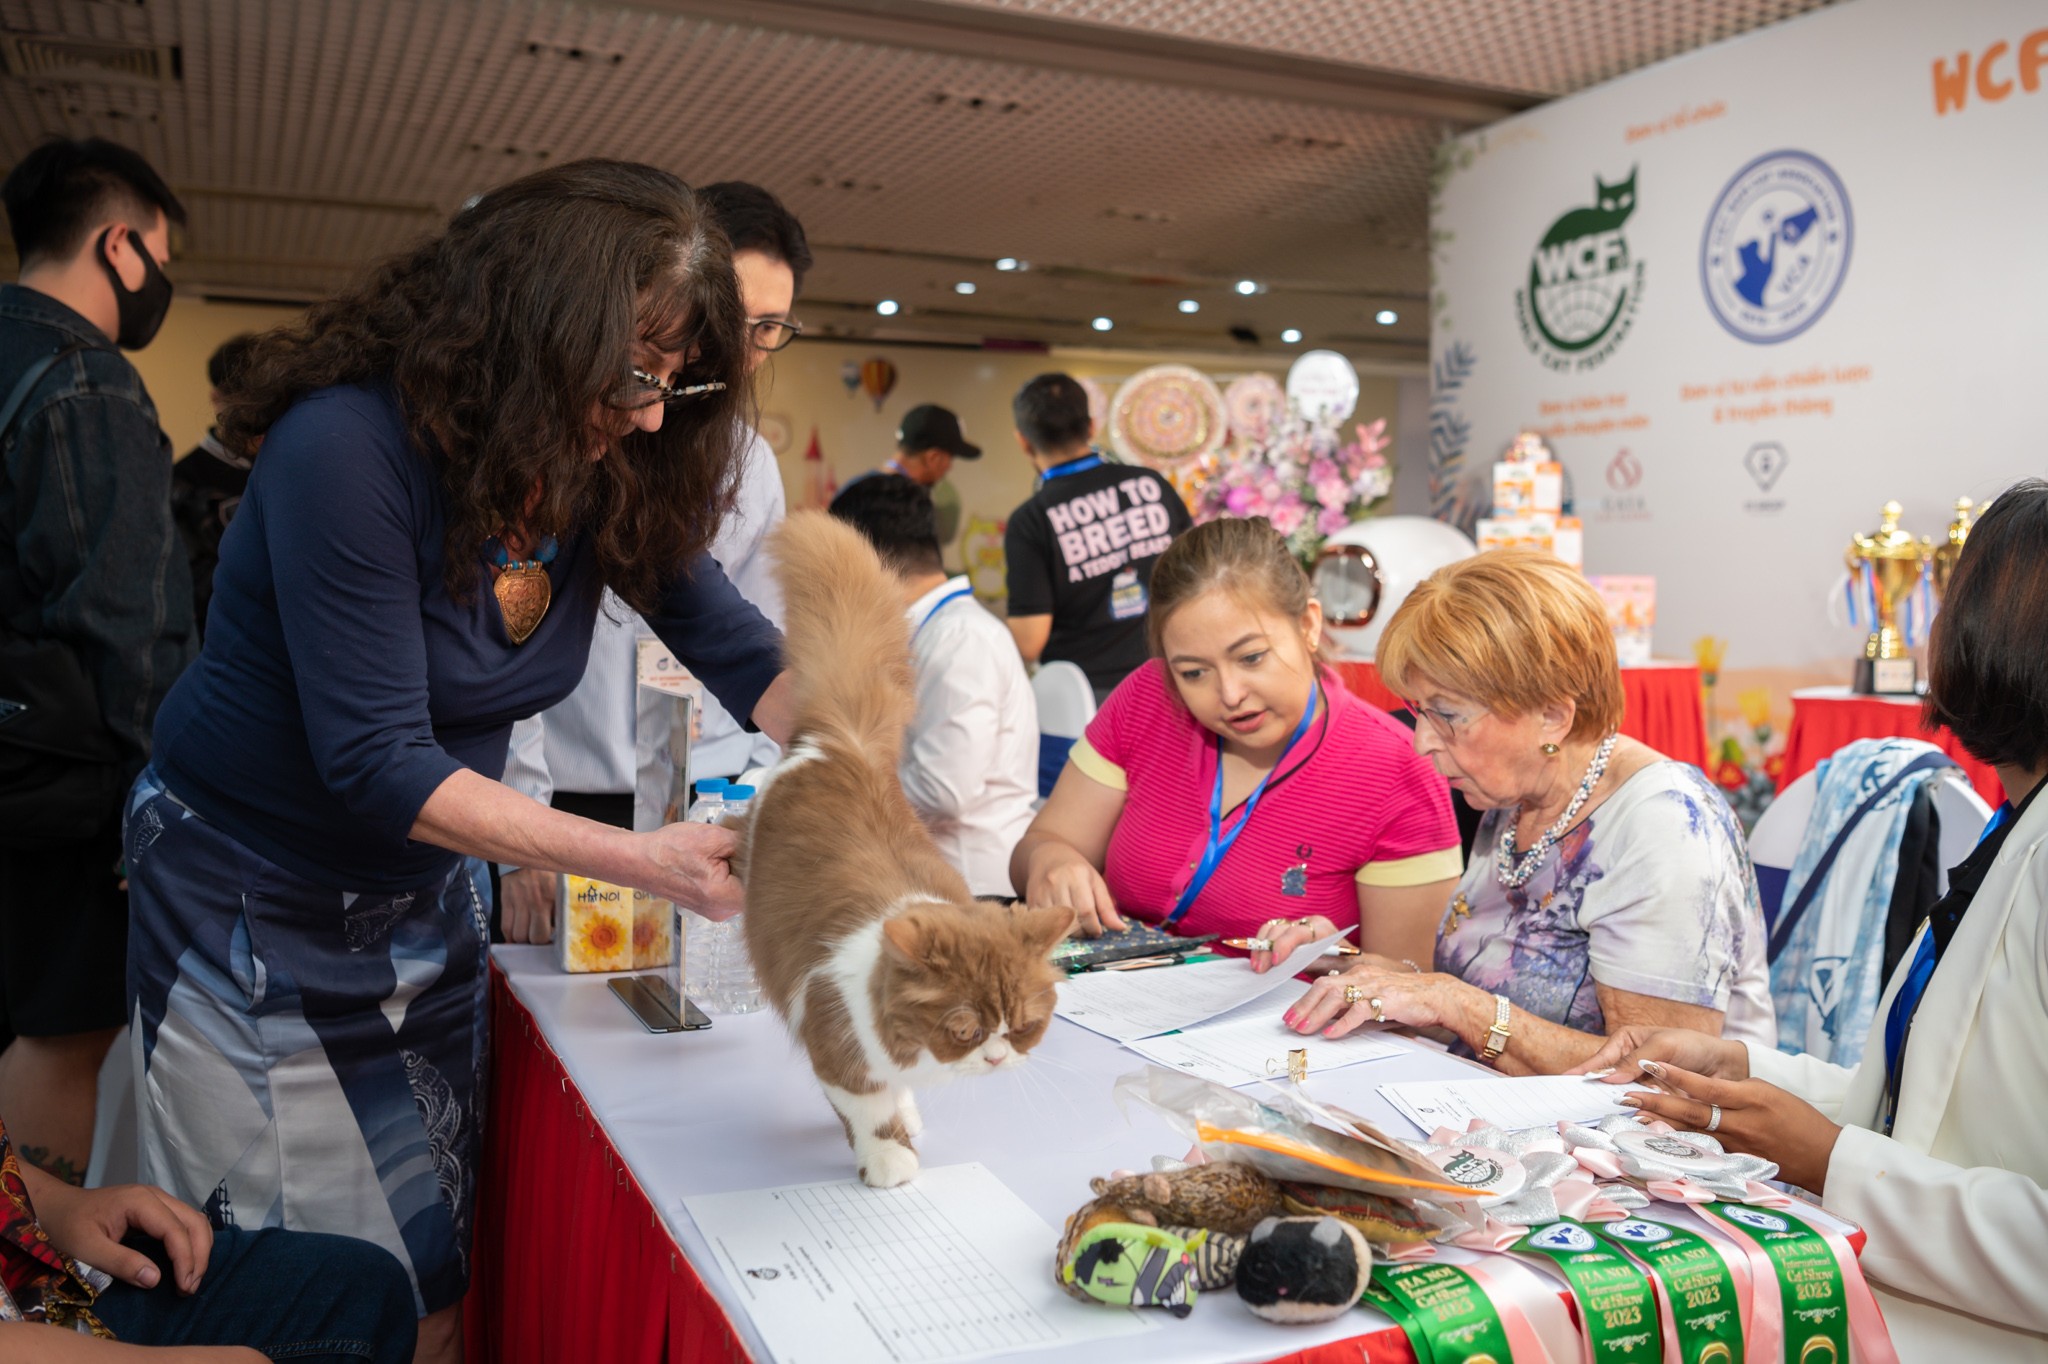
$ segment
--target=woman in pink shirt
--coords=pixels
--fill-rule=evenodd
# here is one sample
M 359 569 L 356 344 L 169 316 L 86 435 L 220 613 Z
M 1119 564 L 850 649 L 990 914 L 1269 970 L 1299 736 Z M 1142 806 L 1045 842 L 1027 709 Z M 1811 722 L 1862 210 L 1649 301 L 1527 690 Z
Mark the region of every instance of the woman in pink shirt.
M 1129 917 L 1187 933 L 1275 939 L 1282 949 L 1355 925 L 1360 948 L 1394 958 L 1429 959 L 1439 919 L 1463 866 L 1446 783 L 1412 750 L 1407 730 L 1377 708 L 1350 695 L 1318 665 L 1322 611 L 1284 542 L 1263 519 L 1224 519 L 1197 527 L 1178 539 L 1154 568 L 1148 630 L 1153 659 L 1118 686 L 1077 742 L 1052 794 L 1013 853 L 1010 872 L 1030 903 L 1070 905 L 1085 935 L 1121 930 Z

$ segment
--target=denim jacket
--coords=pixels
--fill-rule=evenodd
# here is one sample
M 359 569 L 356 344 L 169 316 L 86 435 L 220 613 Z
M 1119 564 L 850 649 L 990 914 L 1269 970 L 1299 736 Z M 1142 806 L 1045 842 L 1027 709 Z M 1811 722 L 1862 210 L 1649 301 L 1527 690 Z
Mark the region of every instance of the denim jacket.
M 27 399 L 11 431 L 0 436 L 0 624 L 24 637 L 61 639 L 75 649 L 96 687 L 101 713 L 138 768 L 149 757 L 151 729 L 159 704 L 195 652 L 191 580 L 170 507 L 173 452 L 140 376 L 103 333 L 72 309 L 40 292 L 13 284 L 0 286 L 0 398 L 36 360 L 76 341 L 92 345 L 54 366 Z

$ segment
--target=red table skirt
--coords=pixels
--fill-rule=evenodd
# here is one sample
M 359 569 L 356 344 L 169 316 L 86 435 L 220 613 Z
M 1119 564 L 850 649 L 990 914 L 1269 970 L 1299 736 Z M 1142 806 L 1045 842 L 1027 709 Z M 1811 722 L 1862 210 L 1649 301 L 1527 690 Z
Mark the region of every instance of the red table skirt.
M 1785 752 L 1785 764 L 1776 784 L 1780 791 L 1845 745 L 1856 740 L 1893 737 L 1917 739 L 1935 744 L 1956 761 L 1981 797 L 1995 808 L 2005 800 L 2002 784 L 1994 769 L 1969 755 L 1946 727 L 1929 730 L 1923 726 L 1921 706 L 1869 696 L 1795 696 Z
M 1625 701 L 1621 732 L 1640 741 L 1669 758 L 1705 768 L 1707 753 L 1699 674 L 1695 667 L 1679 665 L 1620 669 Z M 1384 687 L 1374 662 L 1344 661 L 1334 665 L 1342 681 L 1352 693 L 1390 711 L 1403 708 L 1404 703 Z
M 727 1315 L 684 1256 L 595 1119 L 531 1016 L 494 966 L 492 973 L 492 1045 L 488 1117 L 478 1195 L 471 1288 L 465 1303 L 466 1364 L 561 1364 L 565 1361 L 603 1361 L 607 1364 L 750 1364 L 751 1359 Z M 1275 1357 L 1269 1364 L 1415 1364 L 1415 1356 L 1398 1328 Z
M 489 1109 L 478 1195 L 471 1289 L 465 1304 L 467 1364 L 551 1364 L 579 1360 L 624 1364 L 703 1361 L 707 1364 L 745 1364 L 749 1359 L 723 1310 L 683 1255 L 594 1118 L 530 1015 L 493 967 Z

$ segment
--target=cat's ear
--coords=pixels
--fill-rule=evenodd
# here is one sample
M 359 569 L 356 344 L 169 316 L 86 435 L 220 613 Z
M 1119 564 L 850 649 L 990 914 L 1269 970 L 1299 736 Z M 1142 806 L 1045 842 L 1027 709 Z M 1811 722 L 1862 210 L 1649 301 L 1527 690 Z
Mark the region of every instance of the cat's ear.
M 1070 934 L 1078 919 L 1072 908 L 1061 906 L 1018 907 L 1012 911 L 1014 924 L 1021 939 L 1034 955 L 1047 954 Z
M 911 964 L 924 965 L 928 944 L 919 923 L 908 915 L 898 915 L 883 921 L 882 932 L 886 948 Z
M 895 916 L 885 921 L 883 927 L 885 949 L 894 953 L 904 962 L 932 972 L 942 972 L 950 969 L 959 953 L 943 920 L 937 916 L 914 912 Z

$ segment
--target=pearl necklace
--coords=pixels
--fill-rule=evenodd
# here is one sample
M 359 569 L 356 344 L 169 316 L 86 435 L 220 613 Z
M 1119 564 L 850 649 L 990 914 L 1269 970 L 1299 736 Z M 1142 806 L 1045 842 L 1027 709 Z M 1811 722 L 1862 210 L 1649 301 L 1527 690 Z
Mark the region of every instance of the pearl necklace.
M 1531 878 L 1545 857 L 1568 828 L 1601 779 L 1618 736 L 1611 733 L 1598 747 L 1574 796 L 1560 817 L 1545 830 L 1533 847 L 1518 857 L 1515 851 L 1515 830 L 1522 807 L 1515 806 L 1505 824 L 1497 846 L 1496 861 L 1498 879 L 1505 889 L 1519 889 Z

